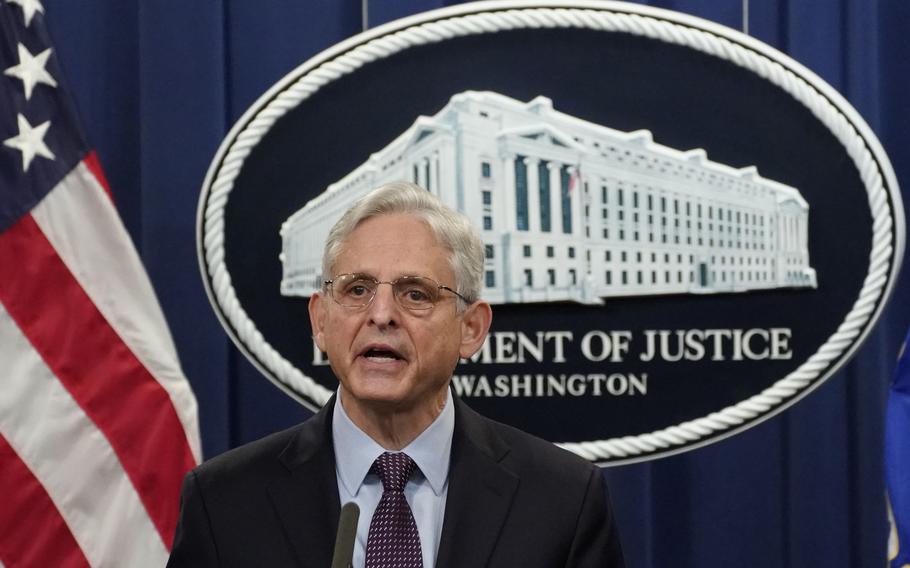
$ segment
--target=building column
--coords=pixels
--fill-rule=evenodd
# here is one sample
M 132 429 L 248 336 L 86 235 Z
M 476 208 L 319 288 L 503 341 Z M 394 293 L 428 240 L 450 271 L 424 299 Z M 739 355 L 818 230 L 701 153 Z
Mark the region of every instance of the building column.
M 439 154 L 438 151 L 432 154 L 429 159 L 430 167 L 430 179 L 426 188 L 432 188 L 432 193 L 438 196 L 441 196 L 441 191 L 439 173 Z
M 440 184 L 438 194 L 444 202 L 456 204 L 457 209 L 466 213 L 466 204 L 463 198 L 455 188 L 456 179 L 453 172 L 452 157 L 453 154 L 451 146 L 447 140 L 441 144 L 440 149 L 437 153 L 437 168 L 439 172 Z M 480 200 L 480 194 L 477 192 L 477 199 Z M 475 217 L 479 220 L 481 218 L 479 215 Z
M 539 158 L 524 158 L 527 173 L 528 209 L 528 228 L 529 232 L 536 233 L 540 232 L 539 177 L 538 166 L 539 168 Z
M 598 241 L 603 241 L 602 230 L 604 223 L 602 217 L 603 204 L 601 200 L 601 187 L 606 184 L 603 179 L 598 178 L 597 183 L 590 183 L 591 191 L 589 195 L 587 204 L 590 205 L 590 214 L 588 218 L 588 225 L 590 229 L 591 239 Z
M 516 156 L 512 153 L 503 155 L 501 164 L 503 169 L 502 174 L 503 183 L 501 188 L 503 193 L 503 205 L 498 216 L 500 222 L 497 230 L 501 232 L 511 232 L 515 230 L 516 208 L 516 204 L 515 193 L 516 189 L 515 172 L 515 162 Z
M 429 188 L 427 184 L 426 168 L 427 158 L 421 158 L 416 162 L 417 172 L 417 185 L 425 189 Z
M 570 178 L 574 175 L 576 179 L 575 185 L 570 194 L 570 207 L 572 219 L 572 236 L 584 236 L 583 216 L 584 200 L 584 185 L 576 166 L 570 166 L 569 170 Z
M 550 161 L 547 165 L 549 171 L 550 187 L 550 218 L 551 234 L 562 234 L 562 205 L 561 200 L 562 188 L 560 176 L 561 164 L 555 161 Z

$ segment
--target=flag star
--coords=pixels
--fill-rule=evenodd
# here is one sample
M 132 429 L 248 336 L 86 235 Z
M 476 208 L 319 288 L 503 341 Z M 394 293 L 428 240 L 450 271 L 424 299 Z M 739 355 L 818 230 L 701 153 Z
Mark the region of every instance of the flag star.
M 4 145 L 18 150 L 22 152 L 23 166 L 23 171 L 27 172 L 30 165 L 35 156 L 41 156 L 45 158 L 53 160 L 55 156 L 46 145 L 43 139 L 51 124 L 49 120 L 35 127 L 31 126 L 22 114 L 18 114 L 17 117 L 18 122 L 19 134 L 4 141 Z
M 26 100 L 29 100 L 34 88 L 39 82 L 53 87 L 57 87 L 57 83 L 45 68 L 52 51 L 50 47 L 36 56 L 30 53 L 25 46 L 19 43 L 18 48 L 19 64 L 11 67 L 5 70 L 4 74 L 18 78 L 23 82 L 25 92 Z
M 32 19 L 36 12 L 44 14 L 44 9 L 40 1 L 41 0 L 7 0 L 8 3 L 13 4 L 18 4 L 21 8 L 23 12 L 26 28 L 30 25 Z

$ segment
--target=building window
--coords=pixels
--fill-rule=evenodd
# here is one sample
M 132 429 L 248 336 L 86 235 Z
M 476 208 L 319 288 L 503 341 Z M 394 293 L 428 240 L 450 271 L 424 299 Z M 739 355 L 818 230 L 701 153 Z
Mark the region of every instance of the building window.
M 555 270 L 551 268 L 547 270 L 548 278 L 548 282 L 550 286 L 555 286 L 556 284 L 556 274 Z
M 562 228 L 564 234 L 572 234 L 572 222 L 571 199 L 570 187 L 571 185 L 571 177 L 568 166 L 563 165 L 560 170 L 561 187 L 562 221 Z
M 605 250 L 605 260 L 606 262 L 610 262 L 611 260 L 612 254 L 611 256 L 611 251 L 607 250 L 606 252 Z
M 531 246 L 529 245 L 523 245 L 523 256 L 527 258 L 527 257 L 531 257 Z
M 481 163 L 481 173 L 482 177 L 487 179 L 491 178 L 491 164 L 485 161 Z
M 628 275 L 626 270 L 621 271 L 621 283 L 624 285 L 628 284 Z
M 531 269 L 524 269 L 525 286 L 530 287 L 534 286 L 533 285 L 533 274 Z
M 516 226 L 518 231 L 528 231 L 528 198 L 527 175 L 527 169 L 524 157 L 520 155 L 516 157 L 514 164 L 515 170 Z
M 639 285 L 643 284 L 643 271 L 639 270 L 637 272 L 637 282 Z
M 555 250 L 553 246 L 547 246 L 546 249 L 546 254 L 548 258 L 553 258 L 555 255 Z
M 494 246 L 492 245 L 487 244 L 486 246 L 485 244 L 485 258 L 489 259 L 493 259 L 494 257 Z
M 485 284 L 487 288 L 491 288 L 495 287 L 495 272 L 491 270 L 485 271 Z
M 492 221 L 492 217 L 490 216 L 484 216 L 483 219 L 483 229 L 486 230 L 492 230 L 493 226 Z
M 621 251 L 621 262 L 625 263 L 626 261 L 627 263 L 627 252 L 625 251 Z
M 414 163 L 412 170 L 412 181 L 414 184 L 418 184 L 419 178 L 419 172 L 418 165 Z
M 492 192 L 485 189 L 482 193 L 482 197 L 483 205 L 490 206 L 492 203 Z
M 551 219 L 550 180 L 548 162 L 540 161 L 538 165 L 539 195 L 540 221 L 541 232 L 551 232 Z
M 612 276 L 611 271 L 607 270 L 605 273 L 605 284 L 607 285 L 611 285 L 612 283 Z
M 576 285 L 577 283 L 577 276 L 576 271 L 574 268 L 569 270 L 570 282 L 572 286 Z
M 575 258 L 575 247 L 570 246 L 569 248 L 568 246 L 568 257 L 571 258 Z

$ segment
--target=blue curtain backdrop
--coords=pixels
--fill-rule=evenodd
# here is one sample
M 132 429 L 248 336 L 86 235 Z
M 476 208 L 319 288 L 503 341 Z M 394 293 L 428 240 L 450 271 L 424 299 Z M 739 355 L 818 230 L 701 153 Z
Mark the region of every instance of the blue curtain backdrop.
M 90 139 L 99 151 L 121 213 L 141 253 L 165 311 L 185 369 L 199 400 L 205 455 L 210 456 L 306 418 L 310 414 L 264 380 L 231 345 L 212 312 L 200 281 L 194 244 L 197 198 L 208 164 L 229 127 L 260 94 L 297 65 L 327 47 L 362 30 L 361 0 L 291 0 L 252 2 L 103 0 L 44 0 L 46 18 Z M 796 406 L 741 435 L 699 450 L 650 463 L 612 468 L 607 472 L 630 566 L 765 567 L 882 567 L 887 539 L 882 460 L 883 410 L 896 351 L 910 320 L 910 283 L 903 277 L 880 323 L 851 364 Z M 749 34 L 785 52 L 820 75 L 849 99 L 880 137 L 902 182 L 910 185 L 910 61 L 910 3 L 900 0 L 751 0 Z M 742 29 L 742 5 L 736 0 L 666 0 L 650 3 Z M 437 0 L 370 0 L 369 25 L 454 3 Z

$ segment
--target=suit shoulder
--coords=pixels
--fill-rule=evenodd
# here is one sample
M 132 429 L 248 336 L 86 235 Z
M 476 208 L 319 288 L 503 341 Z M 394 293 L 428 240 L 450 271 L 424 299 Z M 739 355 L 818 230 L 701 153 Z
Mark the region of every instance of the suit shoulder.
M 489 432 L 487 436 L 490 447 L 495 447 L 498 438 L 508 450 L 505 461 L 524 471 L 533 471 L 554 480 L 558 480 L 564 483 L 575 483 L 586 484 L 594 471 L 599 471 L 598 466 L 548 441 L 514 427 L 496 421 L 478 414 L 472 410 L 466 409 L 478 423 Z
M 494 426 L 502 437 L 511 444 L 513 451 L 528 452 L 542 459 L 561 467 L 568 467 L 588 472 L 598 467 L 581 457 L 550 442 L 511 426 L 496 422 L 491 420 Z
M 299 424 L 285 430 L 268 435 L 262 438 L 234 448 L 207 460 L 192 471 L 202 483 L 210 483 L 222 479 L 238 480 L 247 477 L 254 477 L 264 472 L 280 466 L 279 456 L 298 434 L 304 424 Z

